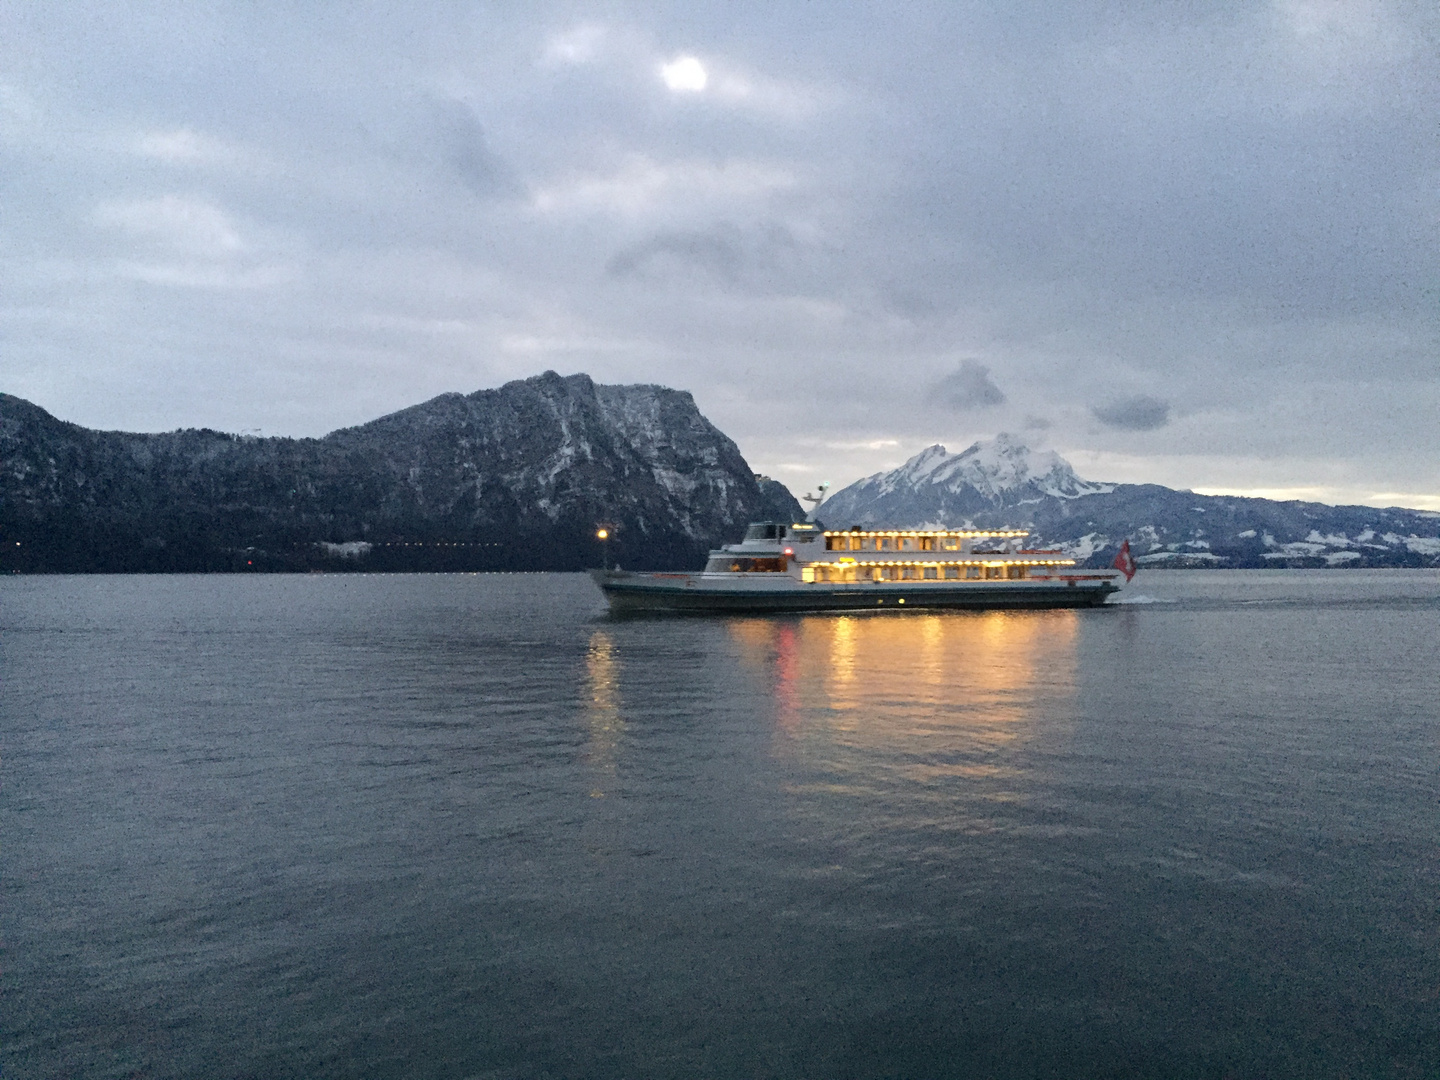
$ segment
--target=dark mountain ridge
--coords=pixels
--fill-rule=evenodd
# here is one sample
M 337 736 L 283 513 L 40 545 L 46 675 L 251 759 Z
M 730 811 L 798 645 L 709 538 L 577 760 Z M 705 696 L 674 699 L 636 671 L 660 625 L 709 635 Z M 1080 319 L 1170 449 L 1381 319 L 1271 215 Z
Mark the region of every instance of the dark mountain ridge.
M 599 522 L 612 525 L 611 560 L 661 568 L 699 565 L 709 547 L 737 538 L 749 520 L 800 515 L 802 509 L 783 486 L 754 475 L 733 442 L 701 416 L 690 394 L 657 386 L 603 386 L 582 375 L 546 374 L 467 395 L 452 393 L 319 439 L 255 438 L 200 429 L 154 434 L 95 431 L 62 421 L 23 399 L 0 395 L 0 568 L 25 571 L 182 571 L 327 568 L 492 570 L 571 570 L 599 564 L 602 554 L 594 533 Z

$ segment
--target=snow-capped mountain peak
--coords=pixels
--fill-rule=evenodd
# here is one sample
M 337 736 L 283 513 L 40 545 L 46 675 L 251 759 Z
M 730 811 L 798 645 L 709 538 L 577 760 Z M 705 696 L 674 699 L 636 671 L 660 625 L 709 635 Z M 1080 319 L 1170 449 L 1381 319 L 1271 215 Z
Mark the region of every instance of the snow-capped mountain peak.
M 895 470 L 870 477 L 859 483 L 874 486 L 875 494 L 886 494 L 936 485 L 953 494 L 960 494 L 967 487 L 991 502 L 1014 502 L 1013 495 L 1035 497 L 1046 495 L 1067 498 L 1111 490 L 1111 485 L 1088 483 L 1078 478 L 1070 464 L 1054 451 L 1032 451 L 1014 435 L 1003 432 L 991 440 L 977 442 L 958 454 L 950 454 L 943 445 L 936 444 L 926 448 Z
M 900 527 L 927 522 L 960 522 L 977 513 L 1034 502 L 1050 497 L 1067 500 L 1113 490 L 1113 486 L 1082 481 L 1068 463 L 1054 451 L 1033 451 L 1014 435 L 1001 434 L 988 441 L 978 441 L 955 455 L 938 443 L 926 448 L 893 471 L 875 474 L 835 494 L 819 511 L 826 523 L 890 525 Z

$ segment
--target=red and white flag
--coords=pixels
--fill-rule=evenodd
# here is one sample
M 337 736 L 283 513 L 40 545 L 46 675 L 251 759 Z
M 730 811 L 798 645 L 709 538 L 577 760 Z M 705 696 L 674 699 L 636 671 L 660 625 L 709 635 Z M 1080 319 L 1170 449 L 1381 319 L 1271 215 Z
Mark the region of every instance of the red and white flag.
M 1128 540 L 1123 541 L 1118 553 L 1112 564 L 1117 569 L 1125 575 L 1127 583 L 1134 577 L 1137 570 L 1137 565 L 1131 553 L 1130 546 Z

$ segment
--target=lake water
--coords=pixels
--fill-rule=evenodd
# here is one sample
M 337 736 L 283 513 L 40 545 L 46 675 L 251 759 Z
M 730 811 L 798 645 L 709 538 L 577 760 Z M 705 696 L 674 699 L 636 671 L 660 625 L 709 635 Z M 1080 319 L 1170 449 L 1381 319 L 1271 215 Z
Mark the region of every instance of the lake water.
M 610 621 L 589 579 L 575 575 L 24 577 L 0 580 L 0 1074 L 7 1078 L 1152 1077 L 1434 1077 L 1440 1074 L 1440 572 L 1142 572 L 1119 607 L 1088 611 Z

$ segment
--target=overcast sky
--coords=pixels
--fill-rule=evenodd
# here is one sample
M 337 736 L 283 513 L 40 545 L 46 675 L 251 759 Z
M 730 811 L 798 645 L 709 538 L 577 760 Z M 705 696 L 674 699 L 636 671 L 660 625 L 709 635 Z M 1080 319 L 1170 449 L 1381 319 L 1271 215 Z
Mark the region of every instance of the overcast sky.
M 925 3 L 429 4 L 119 4 L 0 3 L 0 387 L 79 424 L 139 431 L 195 426 L 313 436 L 452 391 L 469 392 L 548 370 L 686 388 L 754 465 L 800 491 L 824 478 L 840 486 L 941 441 L 954 450 L 1003 430 L 1066 455 L 1086 478 L 1440 509 L 1440 4 L 1305 0 L 1271 3 Z

